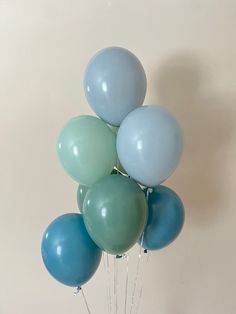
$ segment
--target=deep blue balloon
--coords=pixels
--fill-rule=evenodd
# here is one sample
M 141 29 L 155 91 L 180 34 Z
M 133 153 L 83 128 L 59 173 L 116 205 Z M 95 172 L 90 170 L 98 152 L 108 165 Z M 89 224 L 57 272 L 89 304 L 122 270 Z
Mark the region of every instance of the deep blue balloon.
M 101 258 L 101 251 L 91 239 L 86 230 L 84 224 L 83 219 L 81 214 L 76 214 L 73 213 L 60 216 L 51 223 L 46 230 L 43 236 L 41 250 L 44 263 L 48 271 L 55 279 L 64 284 L 70 286 L 80 286 L 88 281 L 93 276 L 99 265 Z
M 167 187 L 160 185 L 152 189 L 152 191 L 147 195 L 149 214 L 148 221 L 144 233 L 142 246 L 148 250 L 157 250 L 162 248 L 170 244 L 179 234 L 183 226 L 184 222 L 184 207 L 182 201 L 174 191 Z
M 84 84 L 85 92 L 88 102 L 97 115 L 105 121 L 114 126 L 119 126 L 128 113 L 142 105 L 146 94 L 146 76 L 142 65 L 136 56 L 126 49 L 118 47 L 109 47 L 98 52 L 90 61 L 85 71 Z

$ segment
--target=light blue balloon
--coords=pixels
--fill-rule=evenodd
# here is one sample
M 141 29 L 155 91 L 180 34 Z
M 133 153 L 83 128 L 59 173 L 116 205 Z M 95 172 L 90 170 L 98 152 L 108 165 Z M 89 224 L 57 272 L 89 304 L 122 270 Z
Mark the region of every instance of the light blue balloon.
M 99 265 L 101 258 L 101 251 L 92 240 L 88 234 L 85 227 L 82 216 L 81 214 L 75 214 L 71 213 L 60 216 L 51 223 L 46 230 L 43 236 L 41 250 L 44 263 L 48 271 L 55 279 L 64 284 L 70 286 L 80 286 L 87 282 L 92 277 Z
M 175 170 L 180 160 L 183 148 L 183 141 L 181 128 L 176 120 L 164 107 L 158 106 L 144 106 L 131 112 L 123 121 L 118 131 L 117 138 L 117 149 L 118 157 L 127 174 L 143 185 L 149 187 L 153 187 L 158 185 L 167 179 Z
M 148 209 L 149 213 L 148 220 L 144 233 L 143 240 L 139 241 L 145 249 L 150 250 L 157 250 L 162 248 L 168 245 L 176 239 L 182 229 L 184 222 L 184 207 L 182 201 L 174 191 L 167 187 L 161 185 L 154 188 L 152 192 L 148 194 L 147 198 L 148 202 Z
M 84 84 L 85 92 L 88 102 L 97 115 L 110 124 L 115 126 L 119 126 L 128 113 L 142 105 L 146 94 L 146 76 L 142 65 L 136 56 L 126 49 L 118 47 L 111 47 L 99 51 L 90 61 L 85 71 Z

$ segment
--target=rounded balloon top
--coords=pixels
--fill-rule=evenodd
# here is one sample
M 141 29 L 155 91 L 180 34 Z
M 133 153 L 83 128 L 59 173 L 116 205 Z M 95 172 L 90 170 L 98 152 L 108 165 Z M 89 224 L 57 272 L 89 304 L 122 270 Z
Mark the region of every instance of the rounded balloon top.
M 99 51 L 90 61 L 85 72 L 84 82 L 85 94 L 90 105 L 98 116 L 108 123 L 115 126 L 119 126 L 128 113 L 142 105 L 146 94 L 146 76 L 142 64 L 135 55 L 126 49 L 118 47 L 110 47 Z

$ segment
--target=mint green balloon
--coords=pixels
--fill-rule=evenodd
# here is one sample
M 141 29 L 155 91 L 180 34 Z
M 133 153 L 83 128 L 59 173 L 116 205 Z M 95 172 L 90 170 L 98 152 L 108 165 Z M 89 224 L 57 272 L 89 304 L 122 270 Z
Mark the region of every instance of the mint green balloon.
M 127 174 L 125 170 L 120 162 L 118 158 L 117 157 L 116 166 L 115 165 L 116 169 L 123 174 Z M 117 139 L 117 135 L 119 128 L 120 127 L 117 127 L 107 124 L 109 127 L 114 133 Z
M 83 213 L 83 205 L 84 199 L 89 188 L 88 186 L 82 185 L 81 184 L 78 186 L 77 193 L 77 202 L 78 208 L 79 208 L 81 213 Z
M 86 195 L 83 205 L 83 216 L 86 228 L 91 237 L 100 248 L 111 254 L 121 254 L 127 251 L 135 244 L 142 234 L 147 220 L 147 202 L 144 194 L 142 190 L 136 182 L 124 176 L 115 174 L 103 178 L 90 188 Z
M 117 162 L 116 143 L 116 136 L 106 124 L 106 123 L 98 118 L 91 116 L 79 116 L 69 120 L 60 133 L 57 144 L 58 155 L 61 163 L 66 172 L 75 180 L 83 185 L 90 186 L 103 177 L 109 175 Z

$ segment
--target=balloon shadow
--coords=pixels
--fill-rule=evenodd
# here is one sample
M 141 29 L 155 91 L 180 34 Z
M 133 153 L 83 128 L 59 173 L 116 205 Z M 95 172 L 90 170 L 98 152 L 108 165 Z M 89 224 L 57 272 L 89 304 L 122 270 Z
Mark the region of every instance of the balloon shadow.
M 223 205 L 225 201 L 226 184 L 229 176 L 225 164 L 232 145 L 232 138 L 236 131 L 235 116 L 235 100 L 232 95 L 221 93 L 212 88 L 213 75 L 210 66 L 206 64 L 197 56 L 193 54 L 181 54 L 172 57 L 164 61 L 160 67 L 153 73 L 151 89 L 154 101 L 167 107 L 177 118 L 183 127 L 185 142 L 185 149 L 181 163 L 175 174 L 165 184 L 176 189 L 185 204 L 187 221 L 186 232 L 189 236 L 182 238 L 183 244 L 178 244 L 176 250 L 182 250 L 182 254 L 178 255 L 177 251 L 169 251 L 173 258 L 167 266 L 169 270 L 174 260 L 178 261 L 179 268 L 172 271 L 166 271 L 161 283 L 168 289 L 171 282 L 175 279 L 182 288 L 177 291 L 170 291 L 170 297 L 167 306 L 166 313 L 172 314 L 186 314 L 191 312 L 190 304 L 194 302 L 196 295 L 202 288 L 203 282 L 207 281 L 203 278 L 208 278 L 212 268 L 212 261 L 209 257 L 210 248 L 209 242 L 198 244 L 197 236 L 190 225 L 197 225 L 199 232 L 205 228 L 207 233 L 210 225 L 216 223 L 225 213 L 227 209 Z M 158 252 L 154 259 L 152 267 L 158 263 Z M 222 280 L 218 275 L 217 280 Z M 172 250 L 176 249 L 172 246 Z
M 207 224 L 224 210 L 220 205 L 223 199 L 224 193 L 225 178 L 221 180 L 224 173 L 224 156 L 236 127 L 233 117 L 233 105 L 236 101 L 228 95 L 215 94 L 210 91 L 212 76 L 210 72 L 210 68 L 200 60 L 197 56 L 190 54 L 185 55 L 178 55 L 168 59 L 157 69 L 152 80 L 152 88 L 154 88 L 154 101 L 163 105 L 173 112 L 183 127 L 185 143 L 185 149 L 180 168 L 173 177 L 170 178 L 171 184 L 178 187 L 178 191 L 183 198 L 186 207 L 189 214 L 193 219 L 191 221 L 202 224 Z

